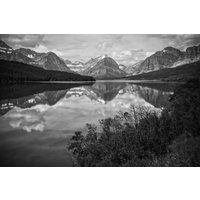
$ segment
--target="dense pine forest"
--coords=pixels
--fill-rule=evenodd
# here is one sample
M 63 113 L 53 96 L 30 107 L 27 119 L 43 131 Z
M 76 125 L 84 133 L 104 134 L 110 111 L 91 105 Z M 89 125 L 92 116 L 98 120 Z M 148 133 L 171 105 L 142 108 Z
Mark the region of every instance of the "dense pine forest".
M 11 61 L 0 60 L 0 82 L 1 84 L 14 83 L 21 83 L 31 81 L 95 81 L 94 77 L 84 76 L 80 75 L 76 73 L 63 72 L 50 70 L 45 70 L 41 68 L 22 63 Z
M 167 68 L 156 71 L 152 71 L 152 72 L 135 75 L 126 77 L 125 79 L 134 80 L 152 80 L 171 81 L 186 81 L 191 79 L 200 77 L 200 61 L 199 61 L 192 63 L 183 65 L 178 67 L 172 68 Z

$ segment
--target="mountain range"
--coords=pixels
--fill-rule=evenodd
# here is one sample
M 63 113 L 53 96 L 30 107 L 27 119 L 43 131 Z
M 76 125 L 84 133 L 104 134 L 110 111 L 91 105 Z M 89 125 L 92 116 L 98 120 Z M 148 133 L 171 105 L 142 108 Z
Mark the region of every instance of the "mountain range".
M 149 72 L 161 70 L 167 68 L 174 68 L 185 64 L 189 64 L 197 61 L 200 60 L 200 45 L 197 46 L 189 47 L 185 51 L 181 51 L 178 49 L 171 47 L 167 47 L 160 51 L 158 51 L 144 60 L 137 63 L 131 66 L 127 67 L 124 68 L 124 72 L 125 71 L 129 74 L 135 75 Z
M 63 59 L 62 59 L 52 52 L 44 53 L 39 53 L 29 49 L 22 48 L 14 50 L 4 42 L 2 41 L 0 41 L 0 59 L 10 61 L 15 61 L 20 62 L 31 65 L 39 67 L 46 70 L 52 70 L 69 72 L 73 73 L 73 71 L 68 68 Z
M 52 70 L 64 72 L 68 72 L 76 74 L 78 73 L 82 75 L 91 76 L 97 79 L 106 79 L 125 78 L 131 76 L 143 74 L 160 71 L 160 70 L 167 69 L 176 72 L 175 68 L 196 62 L 200 60 L 200 45 L 196 46 L 189 47 L 184 51 L 171 47 L 167 47 L 160 51 L 155 52 L 154 54 L 134 64 L 135 65 L 128 66 L 118 63 L 112 58 L 106 55 L 93 58 L 84 63 L 80 61 L 73 62 L 67 59 L 61 58 L 52 52 L 44 53 L 39 53 L 30 49 L 21 48 L 17 49 L 13 49 L 3 41 L 0 41 L 0 60 L 15 61 L 38 67 L 47 70 Z M 141 76 L 135 76 L 139 78 Z
M 85 63 L 80 62 L 78 65 L 72 64 L 70 66 L 71 70 L 75 70 L 77 72 L 81 74 L 93 76 L 97 79 L 109 79 L 127 77 L 131 75 L 135 75 L 144 74 L 157 71 L 164 72 L 163 69 L 167 69 L 168 72 L 172 73 L 181 72 L 182 80 L 187 78 L 182 76 L 190 75 L 188 77 L 195 75 L 194 70 L 188 74 L 190 66 L 184 67 L 185 71 L 179 70 L 181 66 L 185 66 L 187 64 L 191 64 L 200 61 L 200 45 L 196 46 L 188 47 L 185 51 L 181 51 L 178 49 L 171 47 L 167 47 L 160 51 L 155 52 L 155 53 L 147 58 L 136 63 L 134 65 L 128 66 L 115 62 L 114 59 L 107 56 L 100 56 L 96 58 L 92 58 Z M 161 74 L 167 78 L 165 74 Z M 174 68 L 178 68 L 175 71 Z M 141 76 L 135 76 L 139 78 Z M 155 77 L 158 79 L 161 77 Z
M 95 81 L 94 77 L 84 76 L 76 73 L 59 71 L 51 70 L 47 70 L 31 65 L 25 64 L 21 62 L 2 60 L 0 60 L 0 84 L 4 85 L 16 83 L 24 83 L 36 81 L 42 82 L 53 81 Z
M 143 73 L 135 75 L 125 77 L 125 79 L 132 80 L 151 80 L 170 81 L 175 81 L 184 82 L 190 79 L 197 78 L 197 80 L 200 76 L 200 61 L 196 61 L 198 62 L 188 63 L 190 64 L 185 64 L 172 68 L 164 68 L 160 70 L 148 72 L 149 73 Z
M 110 79 L 122 77 L 126 75 L 126 72 L 121 69 L 120 70 L 120 65 L 112 58 L 106 55 L 102 56 L 99 56 L 95 58 L 92 58 L 85 63 L 78 61 L 77 61 L 73 63 L 71 61 L 67 60 L 65 60 L 65 62 L 70 69 L 74 71 L 83 75 L 87 75 L 92 76 L 98 79 Z

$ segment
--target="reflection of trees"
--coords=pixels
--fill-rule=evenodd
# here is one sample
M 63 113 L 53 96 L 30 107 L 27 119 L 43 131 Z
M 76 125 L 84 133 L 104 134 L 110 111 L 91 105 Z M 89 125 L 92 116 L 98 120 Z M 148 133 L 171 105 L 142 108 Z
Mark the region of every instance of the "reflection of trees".
M 88 88 L 89 89 L 97 95 L 97 97 L 102 99 L 107 102 L 108 101 L 110 101 L 115 98 L 118 94 L 120 90 L 123 90 L 122 94 L 127 93 L 136 93 L 142 98 L 149 103 L 158 108 L 161 107 L 165 107 L 168 103 L 168 99 L 171 92 L 173 92 L 174 86 L 175 85 L 163 84 L 130 84 L 123 82 L 98 82 L 93 85 L 86 88 Z
M 35 105 L 40 104 L 44 104 L 53 105 L 57 103 L 60 99 L 62 99 L 71 88 L 83 85 L 83 83 L 79 84 L 80 83 L 67 84 L 63 83 L 61 84 L 55 83 L 53 84 L 30 84 L 12 85 L 4 86 L 0 87 L 0 91 L 1 95 L 0 98 L 0 115 L 4 115 L 5 114 L 15 106 L 23 108 L 29 108 Z M 86 85 L 90 85 L 92 83 L 86 83 Z
M 88 83 L 84 82 L 86 83 L 52 83 L 44 84 L 46 83 L 41 84 L 37 83 L 38 84 L 20 84 L 14 85 L 0 86 L 0 91 L 1 97 L 0 95 L 0 100 L 7 99 L 14 99 L 22 97 L 31 96 L 29 95 L 38 94 L 47 91 L 55 91 L 64 90 L 68 90 L 72 88 L 81 86 L 86 85 L 90 85 L 94 84 L 89 82 Z
M 121 89 L 120 95 L 127 93 L 131 94 L 135 93 L 137 94 L 146 101 L 151 104 L 155 107 L 165 107 L 168 103 L 168 99 L 169 95 L 173 90 L 172 86 L 168 88 L 168 85 L 164 84 L 130 84 L 123 82 L 96 82 L 95 84 L 91 85 L 84 86 L 80 84 L 43 84 L 21 85 L 16 85 L 4 88 L 0 88 L 1 93 L 3 96 L 1 94 L 0 109 L 0 115 L 4 115 L 6 113 L 15 106 L 23 108 L 29 108 L 35 105 L 40 104 L 44 104 L 53 105 L 63 98 L 70 98 L 70 96 L 77 95 L 81 96 L 84 95 L 91 99 L 97 101 L 102 100 L 106 102 L 113 100 L 119 93 Z
M 38 104 L 44 104 L 53 105 L 57 103 L 58 101 L 64 97 L 67 91 L 68 90 L 64 90 L 60 91 L 49 91 L 24 97 L 19 98 L 15 99 L 1 100 L 0 103 L 0 107 L 1 107 L 0 111 L 0 115 L 4 115 L 5 114 L 15 106 L 22 108 L 30 108 Z
M 178 83 L 168 83 L 164 82 L 156 83 L 151 82 L 149 83 L 135 83 L 131 85 L 137 85 L 142 87 L 145 88 L 145 87 L 161 91 L 166 92 L 170 92 L 174 91 L 174 90 Z
M 155 107 L 160 108 L 160 107 L 164 107 L 169 103 L 168 101 L 170 93 L 169 92 L 165 92 L 149 88 L 145 88 L 147 87 L 143 88 L 139 90 L 138 89 L 139 94 L 144 100 L 148 102 Z
M 166 107 L 164 106 L 168 105 L 169 101 L 168 102 L 169 96 L 172 92 L 173 94 L 174 86 L 167 84 L 157 84 L 153 83 L 155 84 L 131 84 L 130 88 L 132 93 L 133 91 L 138 93 L 140 97 L 144 99 L 145 101 L 149 103 L 155 107 L 159 108 L 162 107 Z

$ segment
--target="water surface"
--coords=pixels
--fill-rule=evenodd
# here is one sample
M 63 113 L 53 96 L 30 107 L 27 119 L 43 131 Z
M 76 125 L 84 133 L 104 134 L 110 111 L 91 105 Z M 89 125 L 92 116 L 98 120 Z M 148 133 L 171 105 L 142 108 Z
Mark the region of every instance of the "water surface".
M 78 83 L 52 84 L 37 84 L 4 86 L 0 88 L 1 93 L 0 108 L 0 160 L 1 166 L 72 166 L 72 161 L 70 155 L 66 148 L 69 139 L 74 132 L 78 130 L 86 132 L 86 123 L 97 123 L 100 118 L 112 117 L 120 111 L 125 111 L 132 105 L 146 107 L 156 111 L 161 109 L 167 106 L 169 95 L 172 94 L 175 86 L 174 84 L 152 83 L 139 83 L 135 84 L 131 82 L 105 82 L 101 81 L 93 84 Z

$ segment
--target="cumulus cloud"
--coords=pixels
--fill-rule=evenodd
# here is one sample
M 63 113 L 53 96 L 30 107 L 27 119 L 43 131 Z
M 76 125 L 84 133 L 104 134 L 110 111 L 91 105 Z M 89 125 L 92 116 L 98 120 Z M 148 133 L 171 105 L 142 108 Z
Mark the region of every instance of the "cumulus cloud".
M 41 44 L 40 44 L 33 48 L 34 51 L 42 53 L 45 52 L 45 53 L 49 51 L 49 49 L 45 46 Z
M 55 53 L 56 54 L 61 57 L 63 56 L 63 52 L 59 51 L 56 49 L 47 48 L 47 47 L 41 44 L 31 49 L 37 52 L 44 53 L 50 52 L 50 51 Z
M 5 34 L 7 35 L 0 35 L 0 38 L 6 42 L 14 48 L 24 47 L 33 48 L 41 44 L 44 38 L 44 35 L 34 34 L 9 34 L 11 35 Z
M 154 52 L 161 50 L 168 46 L 171 46 L 183 50 L 188 47 L 200 44 L 200 34 L 64 34 L 57 35 L 59 34 L 33 35 L 23 35 L 0 35 L 0 39 L 4 40 L 7 44 L 14 48 L 18 48 L 23 47 L 32 49 L 39 52 L 45 52 L 52 51 L 62 58 L 67 59 L 74 61 L 79 60 L 86 61 L 92 58 L 97 57 L 101 55 L 107 54 L 114 57 L 117 62 L 122 62 L 122 64 L 129 63 L 133 63 L 145 58 L 150 55 Z
M 114 45 L 110 42 L 102 42 L 97 45 L 97 49 L 101 51 L 106 51 Z
M 119 52 L 113 52 L 112 51 L 111 56 L 115 59 L 121 64 L 127 65 L 131 65 L 136 63 L 140 61 L 145 59 L 147 57 L 153 54 L 155 52 L 147 52 L 142 49 L 137 49 L 139 50 L 127 50 Z
M 8 118 L 10 121 L 10 126 L 14 128 L 19 128 L 29 132 L 33 131 L 33 130 L 42 132 L 44 130 L 45 126 L 45 120 L 41 112 L 41 110 L 33 109 L 23 109 L 16 107 L 16 108 L 12 110 L 6 115 L 5 114 L 5 118 Z M 43 113 L 45 111 L 43 110 L 42 110 Z
M 200 44 L 200 34 L 155 34 L 151 35 L 146 35 L 151 38 L 155 38 L 165 42 L 168 46 L 172 46 L 178 48 L 182 50 L 184 50 L 188 47 L 190 46 L 194 46 Z
M 0 38 L 8 44 L 15 49 L 20 48 L 29 48 L 37 52 L 44 53 L 52 51 L 53 52 L 62 57 L 63 56 L 63 52 L 58 50 L 56 47 L 57 46 L 52 46 L 50 41 L 44 37 L 48 35 L 31 34 L 27 34 L 13 35 L 15 34 L 10 35 L 4 34 L 6 35 L 0 35 Z

